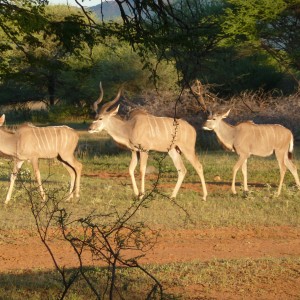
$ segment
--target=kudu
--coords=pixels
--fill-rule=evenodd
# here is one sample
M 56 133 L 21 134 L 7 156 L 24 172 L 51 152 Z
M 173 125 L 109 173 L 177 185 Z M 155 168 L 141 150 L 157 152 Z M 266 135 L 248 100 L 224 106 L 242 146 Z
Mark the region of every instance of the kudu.
M 247 159 L 252 155 L 261 156 L 263 157 L 270 156 L 274 151 L 280 168 L 280 180 L 277 195 L 280 195 L 286 170 L 287 167 L 294 177 L 299 190 L 300 188 L 300 183 L 296 167 L 291 160 L 291 155 L 293 151 L 293 134 L 289 129 L 277 124 L 256 124 L 251 121 L 243 122 L 233 126 L 222 120 L 229 116 L 230 110 L 225 113 L 221 114 L 216 113 L 214 114 L 210 113 L 207 120 L 203 125 L 203 129 L 209 130 L 213 130 L 216 134 L 220 142 L 228 149 L 235 152 L 239 155 L 239 159 L 233 168 L 232 192 L 236 194 L 235 184 L 236 174 L 240 167 L 242 166 L 242 172 L 244 180 L 244 191 L 248 192 L 247 179 Z
M 183 120 L 164 117 L 156 117 L 140 110 L 133 111 L 128 120 L 122 119 L 117 115 L 120 106 L 112 108 L 115 103 L 119 100 L 121 93 L 120 89 L 115 99 L 103 105 L 98 113 L 98 105 L 103 101 L 103 90 L 100 82 L 100 96 L 94 103 L 94 109 L 97 113 L 95 121 L 90 125 L 89 132 L 92 133 L 106 130 L 111 137 L 118 143 L 132 151 L 132 157 L 129 168 L 129 172 L 133 187 L 134 195 L 142 197 L 145 192 L 145 175 L 149 150 L 153 150 L 161 152 L 168 152 L 177 170 L 178 174 L 177 182 L 171 197 L 175 198 L 185 176 L 187 171 L 181 157 L 182 152 L 193 166 L 198 174 L 200 178 L 203 190 L 203 199 L 206 200 L 207 192 L 202 166 L 197 157 L 195 151 L 196 131 L 190 124 Z M 140 163 L 141 183 L 140 194 L 136 182 L 134 172 L 138 162 L 138 152 L 140 155 Z
M 41 158 L 49 159 L 57 157 L 59 161 L 61 161 L 70 174 L 71 180 L 68 199 L 72 199 L 74 191 L 77 198 L 79 197 L 80 183 L 82 164 L 75 159 L 74 152 L 78 142 L 78 134 L 72 129 L 66 126 L 59 126 L 37 127 L 28 124 L 24 124 L 17 129 L 16 132 L 9 132 L 1 128 L 0 131 L 0 138 L 1 142 L 0 147 L 0 153 L 4 156 L 13 159 L 14 164 L 13 171 L 10 178 L 10 186 L 6 197 L 5 204 L 7 204 L 10 200 L 15 180 L 20 169 L 25 160 L 29 160 L 32 164 L 42 198 L 45 200 L 46 196 L 42 186 L 40 173 L 38 165 L 38 160 Z M 5 120 L 5 115 L 0 116 L 0 126 L 2 126 Z

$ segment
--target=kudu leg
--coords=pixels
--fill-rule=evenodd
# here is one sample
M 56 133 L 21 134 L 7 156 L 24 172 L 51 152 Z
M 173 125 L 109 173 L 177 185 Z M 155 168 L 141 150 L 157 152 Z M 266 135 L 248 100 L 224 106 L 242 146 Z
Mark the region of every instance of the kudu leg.
M 244 192 L 248 192 L 247 177 L 247 158 L 242 165 L 242 171 L 244 182 Z
M 178 179 L 175 187 L 171 196 L 171 198 L 175 198 L 181 186 L 183 180 L 187 172 L 181 157 L 179 153 L 173 147 L 168 153 L 172 159 L 175 167 L 176 167 L 178 174 Z
M 134 192 L 134 193 L 137 197 L 139 194 L 139 193 L 136 182 L 134 173 L 137 165 L 138 160 L 137 156 L 137 152 L 136 151 L 132 151 L 132 158 L 129 167 L 129 172 L 131 179 Z
M 25 161 L 14 161 L 14 163 L 13 172 L 11 173 L 10 180 L 10 184 L 8 192 L 6 197 L 5 204 L 6 204 L 10 201 L 13 188 L 17 175 L 24 162 Z
M 74 167 L 76 174 L 75 191 L 75 196 L 78 197 L 79 197 L 80 193 L 80 186 L 81 176 L 82 168 L 82 164 L 74 158 L 74 163 L 75 161 L 74 166 L 76 167 Z
M 140 165 L 141 183 L 141 188 L 140 197 L 143 197 L 145 193 L 145 177 L 147 164 L 148 158 L 148 153 L 143 151 L 144 152 L 140 152 Z
M 66 169 L 68 172 L 70 176 L 70 182 L 69 195 L 67 199 L 68 200 L 72 199 L 73 198 L 74 186 L 75 186 L 76 174 L 73 168 L 71 167 L 67 164 L 63 162 L 62 163 L 62 164 Z
M 299 177 L 297 172 L 297 168 L 293 163 L 287 156 L 286 154 L 284 161 L 284 162 L 286 166 L 292 174 L 295 180 L 296 184 L 300 190 L 300 184 Z
M 247 159 L 248 158 L 244 156 L 240 156 L 237 162 L 233 168 L 233 176 L 231 190 L 232 188 L 232 193 L 234 194 L 238 193 L 236 191 L 235 185 L 236 177 L 237 172 L 239 169 Z M 244 179 L 245 181 L 245 178 Z
M 181 149 L 185 156 L 192 165 L 200 178 L 203 191 L 203 200 L 206 201 L 207 195 L 207 190 L 204 175 L 203 171 L 203 167 L 194 151 L 186 151 L 185 149 Z
M 38 159 L 32 159 L 31 161 L 34 171 L 35 175 L 38 185 L 43 202 L 44 201 L 46 200 L 46 195 L 42 186 L 41 177 L 38 164 Z
M 80 182 L 81 176 L 82 164 L 78 161 L 76 160 L 74 156 L 70 157 L 71 158 L 60 156 L 57 158 L 62 162 L 64 167 L 68 170 L 71 179 L 70 184 L 69 196 L 67 200 L 68 200 L 74 197 L 73 196 L 74 190 L 75 192 L 75 196 L 79 198 L 80 192 Z
M 279 196 L 281 192 L 283 182 L 286 171 L 285 158 L 284 159 L 285 153 L 283 152 L 275 151 L 275 154 L 278 161 L 280 172 L 280 180 L 278 189 L 277 194 L 277 196 Z

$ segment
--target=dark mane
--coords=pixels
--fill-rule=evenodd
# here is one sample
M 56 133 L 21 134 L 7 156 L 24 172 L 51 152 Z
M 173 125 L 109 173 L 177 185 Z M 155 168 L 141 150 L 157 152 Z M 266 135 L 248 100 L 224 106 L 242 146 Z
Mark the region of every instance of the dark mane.
M 148 115 L 148 112 L 142 109 L 137 108 L 132 110 L 129 113 L 128 119 L 131 119 L 137 115 Z
M 21 124 L 18 128 L 29 127 L 36 127 L 36 126 L 29 122 Z
M 258 124 L 254 123 L 255 122 L 251 120 L 247 120 L 245 121 L 241 121 L 235 124 L 234 126 L 240 125 L 240 124 L 244 123 L 248 123 L 256 125 Z
M 11 129 L 5 128 L 7 127 L 3 128 L 5 127 L 0 127 L 0 130 L 12 135 L 15 134 L 15 131 Z

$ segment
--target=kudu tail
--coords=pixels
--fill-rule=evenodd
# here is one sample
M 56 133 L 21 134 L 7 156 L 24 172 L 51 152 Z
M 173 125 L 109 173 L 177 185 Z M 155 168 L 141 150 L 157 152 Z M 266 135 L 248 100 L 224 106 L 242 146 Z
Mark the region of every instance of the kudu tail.
M 290 141 L 288 153 L 288 159 L 292 160 L 291 159 L 293 158 L 293 154 L 294 144 L 293 136 L 292 136 Z

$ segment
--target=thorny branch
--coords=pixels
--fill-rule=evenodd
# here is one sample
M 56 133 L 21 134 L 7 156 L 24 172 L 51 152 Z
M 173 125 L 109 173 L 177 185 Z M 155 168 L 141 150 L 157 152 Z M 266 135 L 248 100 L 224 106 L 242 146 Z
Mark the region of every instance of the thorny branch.
M 42 242 L 45 246 L 51 257 L 55 267 L 61 277 L 64 289 L 58 299 L 64 299 L 70 289 L 80 277 L 84 280 L 97 299 L 102 299 L 106 295 L 113 300 L 116 293 L 123 299 L 122 292 L 118 287 L 119 273 L 121 267 L 132 268 L 137 269 L 148 277 L 153 281 L 153 285 L 147 295 L 146 299 L 162 299 L 163 289 L 159 281 L 137 262 L 155 245 L 157 238 L 157 232 L 152 230 L 141 222 L 132 222 L 132 219 L 139 208 L 145 204 L 145 198 L 139 201 L 135 201 L 125 212 L 120 214 L 116 208 L 112 213 L 104 214 L 98 214 L 92 213 L 82 218 L 72 219 L 72 216 L 63 205 L 62 201 L 55 199 L 59 198 L 54 194 L 49 195 L 46 202 L 40 202 L 39 196 L 36 196 L 32 189 L 26 189 L 31 206 L 31 210 L 34 217 L 38 233 Z M 72 270 L 66 270 L 65 267 L 60 265 L 50 243 L 53 229 L 57 233 L 55 234 L 70 244 L 77 259 L 77 266 Z M 99 285 L 99 279 L 103 281 L 104 278 L 94 279 L 90 269 L 85 266 L 83 254 L 87 252 L 91 252 L 95 265 L 100 265 L 107 269 L 106 283 L 102 289 Z M 130 254 L 128 250 L 133 251 L 134 255 Z M 99 272 L 98 276 L 102 277 Z

